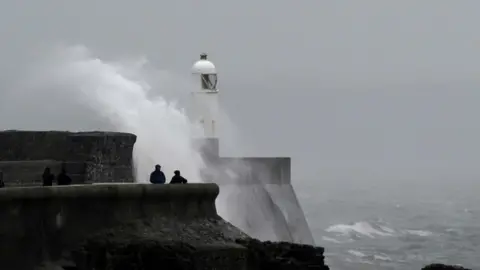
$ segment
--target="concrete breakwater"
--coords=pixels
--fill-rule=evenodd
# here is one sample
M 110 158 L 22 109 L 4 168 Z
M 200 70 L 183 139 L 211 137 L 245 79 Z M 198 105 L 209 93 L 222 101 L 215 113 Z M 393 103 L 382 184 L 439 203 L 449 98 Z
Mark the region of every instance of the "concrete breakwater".
M 29 270 L 35 269 L 43 264 L 59 262 L 72 262 L 71 251 L 76 249 L 81 242 L 93 234 L 133 222 L 147 223 L 152 231 L 164 232 L 170 241 L 185 242 L 215 242 L 248 237 L 216 214 L 215 199 L 219 192 L 219 187 L 215 184 L 163 185 L 135 184 L 93 184 L 95 185 L 9 188 L 0 189 L 0 219 L 0 263 L 2 269 Z
M 132 170 L 132 151 L 137 138 L 134 134 L 114 132 L 76 132 L 54 131 L 22 131 L 13 130 L 0 132 L 0 169 L 3 173 L 3 178 L 7 187 L 22 186 L 34 186 L 42 184 L 41 174 L 46 166 L 50 167 L 55 173 L 59 171 L 60 166 L 64 166 L 75 184 L 111 182 L 134 182 Z
M 219 140 L 215 138 L 203 138 L 195 140 L 195 146 L 201 155 L 206 166 L 201 171 L 201 181 L 219 184 L 222 189 L 217 206 L 224 217 L 250 235 L 265 240 L 285 241 L 306 244 L 313 244 L 313 238 L 291 183 L 291 159 L 287 157 L 221 157 L 219 151 Z M 64 167 L 74 184 L 111 183 L 134 183 L 133 150 L 137 140 L 137 135 L 128 133 L 96 131 L 80 132 L 7 130 L 0 132 L 0 172 L 6 187 L 42 186 L 42 172 L 48 166 L 55 175 Z M 143 167 L 137 163 L 136 169 Z M 158 162 L 162 165 L 161 158 Z

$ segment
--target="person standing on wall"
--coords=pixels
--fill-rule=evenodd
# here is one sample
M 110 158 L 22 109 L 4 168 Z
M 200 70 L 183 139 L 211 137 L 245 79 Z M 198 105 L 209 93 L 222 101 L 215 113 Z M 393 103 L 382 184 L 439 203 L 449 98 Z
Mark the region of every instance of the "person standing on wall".
M 174 176 L 172 178 L 170 182 L 170 184 L 186 184 L 188 181 L 184 177 L 180 175 L 180 171 L 179 170 L 175 170 L 174 172 Z
M 57 177 L 57 185 L 70 185 L 72 183 L 72 179 L 68 176 L 66 172 L 65 165 L 62 165 L 61 171 L 59 175 Z
M 3 178 L 3 173 L 0 169 L 0 188 L 4 188 L 5 186 L 5 184 Z
M 43 186 L 52 186 L 55 177 L 51 172 L 50 168 L 48 167 L 46 167 L 42 176 L 43 182 Z
M 166 180 L 166 178 L 164 174 L 161 170 L 161 166 L 157 164 L 155 167 L 155 170 L 151 173 L 150 178 L 150 182 L 153 184 L 165 184 Z

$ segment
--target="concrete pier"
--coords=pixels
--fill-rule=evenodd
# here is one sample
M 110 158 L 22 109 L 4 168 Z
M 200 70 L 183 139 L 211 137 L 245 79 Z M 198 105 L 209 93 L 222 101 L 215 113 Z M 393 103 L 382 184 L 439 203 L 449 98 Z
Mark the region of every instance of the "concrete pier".
M 53 262 L 61 260 L 71 260 L 69 252 L 74 249 L 87 237 L 97 232 L 134 221 L 145 221 L 152 225 L 152 231 L 163 232 L 176 241 L 175 236 L 182 237 L 178 241 L 199 242 L 209 242 L 210 238 L 234 239 L 247 236 L 219 217 L 215 207 L 215 200 L 219 192 L 219 187 L 215 184 L 159 185 L 126 183 L 124 184 L 104 184 L 40 187 L 24 187 L 0 189 L 0 265 L 2 269 L 31 270 L 46 262 Z M 182 223 L 197 229 L 187 232 L 175 232 L 176 228 L 184 227 Z M 194 235 L 203 228 L 209 229 L 201 234 Z M 187 237 L 198 240 L 193 241 Z

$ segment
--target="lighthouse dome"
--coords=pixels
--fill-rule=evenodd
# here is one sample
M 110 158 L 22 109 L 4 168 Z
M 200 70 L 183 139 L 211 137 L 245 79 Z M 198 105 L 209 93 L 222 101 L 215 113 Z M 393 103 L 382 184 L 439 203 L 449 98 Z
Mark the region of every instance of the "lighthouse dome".
M 201 54 L 200 59 L 201 60 L 199 60 L 193 64 L 192 69 L 192 73 L 197 74 L 216 74 L 216 70 L 215 66 L 211 61 L 207 60 L 207 54 Z

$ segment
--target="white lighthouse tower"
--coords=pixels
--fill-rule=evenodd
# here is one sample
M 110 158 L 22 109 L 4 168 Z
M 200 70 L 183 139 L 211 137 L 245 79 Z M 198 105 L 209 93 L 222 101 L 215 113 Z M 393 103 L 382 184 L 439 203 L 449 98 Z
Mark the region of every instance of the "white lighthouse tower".
M 193 64 L 192 70 L 194 82 L 194 89 L 191 94 L 191 117 L 203 130 L 203 134 L 198 138 L 194 142 L 206 165 L 200 172 L 203 182 L 211 182 L 219 184 L 222 190 L 216 201 L 219 208 L 219 213 L 248 234 L 263 240 L 284 241 L 307 244 L 313 244 L 313 238 L 302 210 L 291 184 L 291 160 L 287 157 L 225 157 L 219 155 L 219 123 L 222 115 L 220 110 L 217 71 L 215 65 L 207 59 L 207 54 L 201 54 L 199 60 Z
M 219 117 L 219 91 L 217 87 L 217 80 L 218 82 L 217 72 L 214 64 L 207 59 L 207 54 L 204 53 L 200 55 L 200 59 L 193 64 L 192 72 L 196 86 L 192 93 L 191 99 L 192 117 L 203 129 L 203 137 L 199 140 L 203 153 L 208 156 L 218 157 L 219 149 L 218 133 Z
M 217 131 L 219 119 L 219 100 L 218 96 L 219 92 L 217 86 L 217 74 L 215 66 L 212 62 L 207 59 L 207 54 L 201 54 L 199 60 L 195 62 L 192 68 L 192 72 L 199 87 L 192 92 L 192 99 L 193 115 L 203 128 L 204 136 L 206 138 L 218 138 L 218 131 Z

